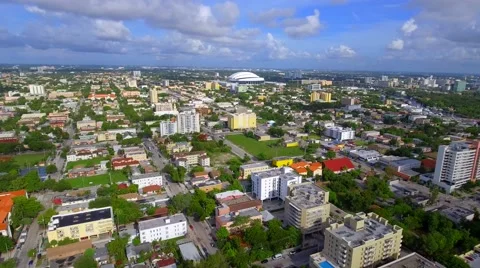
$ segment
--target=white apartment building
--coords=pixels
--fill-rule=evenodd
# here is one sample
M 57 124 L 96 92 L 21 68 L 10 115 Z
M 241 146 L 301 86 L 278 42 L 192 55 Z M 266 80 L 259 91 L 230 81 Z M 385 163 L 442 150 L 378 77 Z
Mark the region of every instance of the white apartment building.
M 149 242 L 156 240 L 166 240 L 183 236 L 187 234 L 187 224 L 186 217 L 181 213 L 173 215 L 142 221 L 138 222 L 138 230 L 140 235 L 140 239 L 142 243 Z
M 169 87 L 169 80 L 163 80 L 162 82 L 162 86 L 167 87 Z
M 130 179 L 132 184 L 137 184 L 139 189 L 152 185 L 157 185 L 162 186 L 163 180 L 163 179 L 162 175 L 158 172 L 153 172 L 155 173 L 142 174 L 136 175 L 132 175 Z
M 45 95 L 45 90 L 43 85 L 35 85 L 31 84 L 30 86 L 29 84 L 29 91 L 31 95 Z
M 349 140 L 354 139 L 355 137 L 355 132 L 354 130 L 350 128 L 336 127 L 329 127 L 328 129 L 327 127 L 324 133 L 325 135 L 334 139 L 338 141 Z
M 454 142 L 449 145 L 443 145 L 439 146 L 434 176 L 433 179 L 433 183 L 444 189 L 448 194 L 459 188 L 471 180 L 476 180 L 480 175 L 480 163 L 479 159 L 480 149 L 480 143 L 476 141 L 471 143 L 465 142 Z
M 321 84 L 311 84 L 307 86 L 308 90 L 313 91 L 322 90 Z
M 189 111 L 184 111 L 179 113 L 177 119 L 177 132 L 181 134 L 186 134 L 191 133 L 200 132 L 200 123 L 199 114 L 194 111 L 195 110 L 191 110 Z
M 128 79 L 127 82 L 128 87 L 135 88 L 137 87 L 137 83 L 136 79 Z
M 279 197 L 280 199 L 284 200 L 288 193 L 288 186 L 293 184 L 297 184 L 302 182 L 302 177 L 293 171 L 293 169 L 286 167 L 275 169 L 266 171 L 254 173 L 251 174 L 252 186 L 252 192 L 255 198 L 261 200 L 271 199 Z
M 168 136 L 173 135 L 177 133 L 177 122 L 167 121 L 162 121 L 161 120 L 159 129 L 160 135 L 161 136 Z
M 133 76 L 133 77 L 138 78 L 142 77 L 141 76 L 141 71 L 134 71 L 132 72 Z

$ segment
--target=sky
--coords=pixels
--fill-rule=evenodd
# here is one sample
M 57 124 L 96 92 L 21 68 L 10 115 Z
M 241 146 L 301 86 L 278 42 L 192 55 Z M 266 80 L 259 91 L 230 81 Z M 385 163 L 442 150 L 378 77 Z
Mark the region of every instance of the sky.
M 0 0 L 0 63 L 35 64 L 136 65 L 299 69 L 433 72 L 457 72 L 478 73 L 480 69 L 480 0 L 229 0 L 225 1 L 207 0 Z

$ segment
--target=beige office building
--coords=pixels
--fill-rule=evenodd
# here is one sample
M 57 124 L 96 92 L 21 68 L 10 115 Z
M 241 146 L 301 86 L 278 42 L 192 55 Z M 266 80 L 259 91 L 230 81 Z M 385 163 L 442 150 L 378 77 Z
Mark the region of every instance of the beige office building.
M 373 213 L 366 214 L 364 213 L 358 213 L 355 215 L 348 215 L 344 217 L 344 223 L 335 223 L 330 225 L 325 231 L 325 236 L 324 249 L 320 254 L 329 262 L 334 266 L 349 268 L 354 268 L 373 267 L 381 261 L 388 259 L 399 259 L 402 241 L 402 228 L 398 226 L 388 224 L 387 220 Z
M 314 184 L 309 182 L 310 183 L 294 184 L 289 186 L 289 193 L 285 201 L 285 219 L 286 223 L 300 229 L 304 233 L 311 233 L 317 231 L 319 231 L 324 228 L 330 213 L 329 192 L 322 189 Z
M 157 88 L 152 88 L 150 91 L 150 101 L 153 105 L 154 104 L 158 103 L 158 93 L 156 89 Z
M 100 238 L 103 236 L 110 236 L 115 230 L 112 207 L 103 207 L 105 208 L 91 209 L 78 212 L 69 213 L 56 215 L 52 217 L 48 225 L 47 237 L 49 242 L 53 240 L 59 241 L 66 238 L 83 240 L 87 239 Z
M 247 179 L 249 175 L 250 175 L 255 172 L 259 172 L 266 171 L 274 168 L 272 168 L 272 167 L 263 162 L 259 162 L 255 163 L 242 165 L 240 166 L 240 170 L 241 178 L 243 179 Z

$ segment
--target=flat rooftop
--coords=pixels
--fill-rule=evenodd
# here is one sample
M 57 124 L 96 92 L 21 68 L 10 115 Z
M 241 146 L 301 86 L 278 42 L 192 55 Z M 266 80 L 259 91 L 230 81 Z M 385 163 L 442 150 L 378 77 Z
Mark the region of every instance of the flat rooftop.
M 242 165 L 239 167 L 242 169 L 248 169 L 253 168 L 266 167 L 270 167 L 269 165 L 263 162 L 257 162 L 255 163 L 248 164 Z
M 179 248 L 183 259 L 186 260 L 198 261 L 202 260 L 202 258 L 199 253 L 198 250 L 193 242 L 189 242 L 185 243 L 178 245 Z
M 237 217 L 241 216 L 244 217 L 248 217 L 261 216 L 262 214 L 255 208 L 246 208 L 248 209 L 240 210 L 239 210 L 237 215 L 234 214 L 236 213 L 232 213 L 221 216 L 219 216 L 219 220 L 223 222 L 228 222 L 232 221 Z
M 278 169 L 273 169 L 265 171 L 257 172 L 252 175 L 255 177 L 257 177 L 261 179 L 265 179 L 273 177 L 280 177 L 283 179 L 294 179 L 298 177 L 300 175 L 296 175 L 298 174 L 292 172 L 288 172 L 289 169 L 290 170 L 294 171 L 290 168 L 287 169 L 283 168 L 276 168 Z
M 159 227 L 178 223 L 182 222 L 186 222 L 186 218 L 183 213 L 179 213 L 177 214 L 159 218 L 151 219 L 139 222 L 138 225 L 139 230 L 146 230 Z
M 132 175 L 131 180 L 136 180 L 141 179 L 155 177 L 160 176 L 162 175 L 158 172 L 154 172 L 152 173 L 140 174 L 136 175 Z
M 353 248 L 361 245 L 370 240 L 376 240 L 380 239 L 389 234 L 394 233 L 393 226 L 379 222 L 378 220 L 368 217 L 360 217 L 358 214 L 352 217 L 357 221 L 364 220 L 364 228 L 357 231 L 347 226 L 347 222 L 346 224 L 330 231 L 335 235 L 335 236 L 347 242 Z
M 307 184 L 300 184 L 292 185 L 290 189 L 290 196 L 287 197 L 295 206 L 303 208 L 310 208 L 325 204 L 329 201 L 326 200 L 326 193 L 324 190 L 312 183 Z
M 66 214 L 62 214 L 56 215 L 52 217 L 49 223 L 49 231 L 54 230 L 57 228 L 85 223 L 107 219 L 112 219 L 113 222 L 112 207 L 103 207 L 105 208 L 94 209 Z
M 380 268 L 416 268 L 420 267 L 425 268 L 445 268 L 444 266 L 435 262 L 433 262 L 427 259 L 419 254 L 415 252 L 400 258 L 396 260 L 379 267 Z

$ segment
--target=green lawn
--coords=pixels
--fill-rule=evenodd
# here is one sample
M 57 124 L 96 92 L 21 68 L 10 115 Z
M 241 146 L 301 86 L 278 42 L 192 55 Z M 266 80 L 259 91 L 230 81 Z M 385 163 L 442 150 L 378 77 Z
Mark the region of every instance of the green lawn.
M 107 158 L 103 157 L 98 157 L 96 158 L 84 160 L 81 160 L 70 162 L 67 163 L 66 169 L 69 170 L 73 169 L 74 168 L 93 167 L 95 165 L 100 164 L 101 161 L 107 160 Z
M 270 147 L 269 145 L 279 142 L 275 140 L 267 141 L 258 141 L 254 139 L 245 136 L 241 134 L 237 135 L 227 135 L 226 138 L 233 143 L 246 151 L 251 154 L 255 156 L 263 152 L 267 157 L 269 159 L 276 157 L 283 156 L 300 156 L 304 154 L 304 151 L 298 147 L 294 147 L 288 148 L 282 146 L 274 147 Z
M 13 157 L 15 162 L 20 166 L 22 167 L 26 165 L 33 165 L 46 159 L 46 154 L 42 153 L 30 154 L 25 154 L 17 155 Z
M 80 177 L 72 179 L 64 178 L 69 181 L 73 188 L 80 188 L 92 186 L 96 185 L 100 185 L 109 184 L 110 182 L 110 177 L 108 173 L 107 174 L 103 174 L 89 177 Z M 118 182 L 127 181 L 128 178 L 122 172 L 118 171 L 112 171 L 114 172 L 110 172 L 112 181 L 114 183 Z

